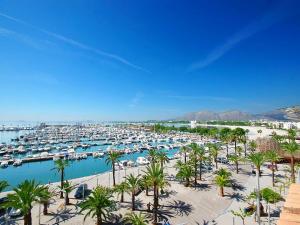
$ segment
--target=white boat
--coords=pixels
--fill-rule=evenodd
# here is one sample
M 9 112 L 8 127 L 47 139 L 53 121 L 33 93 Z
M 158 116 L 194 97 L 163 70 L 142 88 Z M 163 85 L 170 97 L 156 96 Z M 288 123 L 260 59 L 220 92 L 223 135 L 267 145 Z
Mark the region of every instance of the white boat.
M 140 165 L 145 165 L 149 164 L 149 160 L 148 160 L 144 157 L 138 157 L 136 161 L 137 164 Z
M 2 161 L 0 165 L 2 167 L 0 168 L 4 168 L 8 167 L 8 161 Z
M 18 167 L 16 166 L 21 166 L 22 164 L 22 160 L 20 159 L 16 159 L 13 164 L 13 166 Z

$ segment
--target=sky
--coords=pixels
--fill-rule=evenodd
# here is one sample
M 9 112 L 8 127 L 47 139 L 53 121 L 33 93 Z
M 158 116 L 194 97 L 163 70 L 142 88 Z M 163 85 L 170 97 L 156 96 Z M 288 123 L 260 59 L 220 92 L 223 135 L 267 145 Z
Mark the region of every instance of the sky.
M 60 120 L 98 120 L 96 121 L 171 119 L 189 112 L 205 110 L 219 111 L 236 110 L 252 113 L 266 112 L 277 108 L 300 104 L 300 2 L 296 0 L 243 0 L 203 0 L 191 1 L 169 0 L 75 0 L 71 1 L 51 0 L 0 0 L 0 120 L 33 120 L 37 121 Z

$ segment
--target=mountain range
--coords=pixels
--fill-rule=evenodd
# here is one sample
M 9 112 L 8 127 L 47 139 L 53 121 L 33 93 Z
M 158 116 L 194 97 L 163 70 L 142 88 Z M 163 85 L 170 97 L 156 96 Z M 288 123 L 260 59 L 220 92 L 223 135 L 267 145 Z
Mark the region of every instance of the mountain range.
M 282 108 L 267 112 L 258 114 L 253 114 L 240 111 L 236 110 L 222 112 L 206 111 L 193 112 L 189 113 L 177 118 L 177 120 L 187 120 L 208 121 L 212 120 L 233 121 L 245 121 L 263 119 L 270 120 L 287 121 L 291 121 L 300 122 L 300 106 L 291 106 L 293 107 L 288 107 Z

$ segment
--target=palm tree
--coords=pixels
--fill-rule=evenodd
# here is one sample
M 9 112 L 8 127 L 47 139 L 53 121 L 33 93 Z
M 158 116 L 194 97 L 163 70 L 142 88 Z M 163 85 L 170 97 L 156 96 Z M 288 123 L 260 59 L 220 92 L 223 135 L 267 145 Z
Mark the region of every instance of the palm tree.
M 253 152 L 255 151 L 257 147 L 257 143 L 253 140 L 249 142 L 249 146 L 252 153 Z
M 271 162 L 272 179 L 272 185 L 274 188 L 275 184 L 275 170 L 276 162 L 279 161 L 280 158 L 276 150 L 270 150 L 266 152 L 266 157 L 267 161 Z
M 150 162 L 153 164 L 156 162 L 157 158 L 157 149 L 149 149 L 148 152 L 148 158 L 150 158 Z
M 193 144 L 190 144 L 190 148 L 192 149 L 191 156 L 191 163 L 192 163 L 194 167 L 193 171 L 194 169 L 194 184 L 196 187 L 197 183 L 197 170 L 199 158 L 198 155 L 200 150 L 199 146 L 195 143 L 191 143 Z
M 210 144 L 209 147 L 209 151 L 211 156 L 214 160 L 216 169 L 218 169 L 217 157 L 218 157 L 219 150 L 219 146 L 215 144 Z
M 224 168 L 221 168 L 214 173 L 219 176 L 223 176 L 228 178 L 231 177 L 232 174 L 228 170 Z
M 296 130 L 292 129 L 290 129 L 289 128 L 287 137 L 289 141 L 290 142 L 295 141 L 297 134 Z
M 110 151 L 108 154 L 108 155 L 105 161 L 106 161 L 107 164 L 111 164 L 112 168 L 113 178 L 113 186 L 117 185 L 116 184 L 115 179 L 115 162 L 116 164 L 119 160 L 121 156 L 121 153 L 117 151 Z
M 136 214 L 132 212 L 130 213 L 125 214 L 124 220 L 125 224 L 138 225 L 146 225 L 148 224 L 148 220 L 146 218 L 142 213 Z
M 149 185 L 150 184 L 153 188 L 154 193 L 153 202 L 153 218 L 154 222 L 152 222 L 156 225 L 157 223 L 157 217 L 158 213 L 157 212 L 158 206 L 158 202 L 159 194 L 158 189 L 161 185 L 165 183 L 165 177 L 159 164 L 153 164 L 151 165 L 146 167 L 146 171 L 144 171 L 144 172 L 148 178 Z
M 58 173 L 60 173 L 61 179 L 60 183 L 61 181 L 60 189 L 61 187 L 60 197 L 62 200 L 63 196 L 63 190 L 64 178 L 66 166 L 67 167 L 69 166 L 69 162 L 68 160 L 60 159 L 59 159 L 54 162 L 55 166 L 55 168 L 53 169 L 57 170 Z
M 31 211 L 34 203 L 39 202 L 40 198 L 42 198 L 45 191 L 45 187 L 43 186 L 39 186 L 34 180 L 28 181 L 30 180 L 26 180 L 20 184 L 15 188 L 13 189 L 14 193 L 10 194 L 7 195 L 7 201 L 8 202 L 4 203 L 5 208 L 12 207 L 16 209 L 19 209 L 22 213 L 24 221 L 24 225 L 32 225 L 32 220 Z
M 132 211 L 136 210 L 135 209 L 135 195 L 138 190 L 139 189 L 141 185 L 140 181 L 139 176 L 135 176 L 132 174 L 130 174 L 130 175 L 126 177 L 126 180 L 128 188 L 127 191 L 131 194 L 132 204 Z
M 183 164 L 179 169 L 178 174 L 177 172 L 176 176 L 178 179 L 183 180 L 185 181 L 185 185 L 186 187 L 190 186 L 190 180 L 192 176 L 193 178 L 193 169 L 191 165 L 187 164 Z
M 237 150 L 237 142 L 241 140 L 243 136 L 245 136 L 246 133 L 244 129 L 237 127 L 239 128 L 235 128 L 231 133 L 231 138 L 233 142 L 234 140 L 235 148 L 235 154 Z
M 230 182 L 230 180 L 228 176 L 224 175 L 217 175 L 215 178 L 215 182 L 220 189 L 220 196 L 223 197 L 224 197 L 224 187 L 225 187 L 229 186 Z
M 290 159 L 291 163 L 290 161 L 291 171 L 291 177 L 292 183 L 295 183 L 295 172 L 294 159 L 295 161 L 294 157 L 295 153 L 299 151 L 300 149 L 298 144 L 294 141 L 291 141 L 288 143 L 283 144 L 283 148 L 285 152 L 286 151 L 290 156 Z
M 232 154 L 234 155 L 230 155 L 228 159 L 233 162 L 234 162 L 234 163 L 236 167 L 236 171 L 237 175 L 239 171 L 239 166 L 240 156 L 236 154 Z
M 169 160 L 169 159 L 165 151 L 161 151 L 157 152 L 157 159 L 160 163 L 160 165 L 163 171 L 164 164 L 170 161 Z
M 150 195 L 149 194 L 149 186 L 150 188 L 149 180 L 147 175 L 143 175 L 141 179 L 140 178 L 141 182 L 141 186 L 146 190 L 146 196 Z
M 265 154 L 261 152 L 256 152 L 258 153 L 252 153 L 249 155 L 248 156 L 249 161 L 253 163 L 254 164 L 256 168 L 257 182 L 257 210 L 258 224 L 260 224 L 260 195 L 260 182 L 259 184 L 260 170 L 261 166 L 262 166 L 266 159 Z
M 223 142 L 226 143 L 226 157 L 228 157 L 229 146 L 228 148 L 228 146 L 231 141 L 231 129 L 229 128 L 222 128 L 220 131 L 220 137 Z
M 9 185 L 8 182 L 3 180 L 4 181 L 0 181 L 0 193 L 4 191 Z
M 126 182 L 124 181 L 125 182 L 121 182 L 121 183 L 116 185 L 114 189 L 114 190 L 117 194 L 121 196 L 120 201 L 122 204 L 124 201 L 124 193 L 128 190 L 128 186 Z
M 50 187 L 49 186 L 45 186 L 45 190 L 43 191 L 42 196 L 41 196 L 39 201 L 43 206 L 43 213 L 44 215 L 48 215 L 48 207 L 51 199 L 56 195 L 54 191 L 50 189 Z
M 189 150 L 190 149 L 186 146 L 182 146 L 180 149 L 180 152 L 184 154 L 184 162 L 186 165 L 187 161 L 187 153 Z
M 114 201 L 111 199 L 113 199 L 112 190 L 108 188 L 100 186 L 97 186 L 92 192 L 85 201 L 80 204 L 81 211 L 79 212 L 87 211 L 87 213 L 84 218 L 84 220 L 88 217 L 86 216 L 91 216 L 92 218 L 96 217 L 96 223 L 97 225 L 101 225 L 103 223 L 103 219 L 107 219 L 111 212 L 116 209 L 116 205 Z
M 240 208 L 238 209 L 240 210 L 236 211 L 231 210 L 231 212 L 234 216 L 238 217 L 242 220 L 242 224 L 245 225 L 245 218 L 249 216 L 251 216 L 251 212 L 248 212 Z
M 74 184 L 73 186 L 71 182 L 67 181 L 65 181 L 63 186 L 63 190 L 65 193 L 65 205 L 69 205 L 70 204 L 69 201 L 69 195 L 72 191 L 72 190 L 76 189 L 75 188 Z

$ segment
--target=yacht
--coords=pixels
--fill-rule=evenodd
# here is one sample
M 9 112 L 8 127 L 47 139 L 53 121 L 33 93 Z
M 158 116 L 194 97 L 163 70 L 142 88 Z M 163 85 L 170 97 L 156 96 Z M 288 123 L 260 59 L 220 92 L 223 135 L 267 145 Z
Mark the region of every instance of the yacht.
M 16 159 L 13 164 L 13 166 L 18 167 L 16 166 L 21 166 L 22 164 L 22 160 L 20 159 Z

